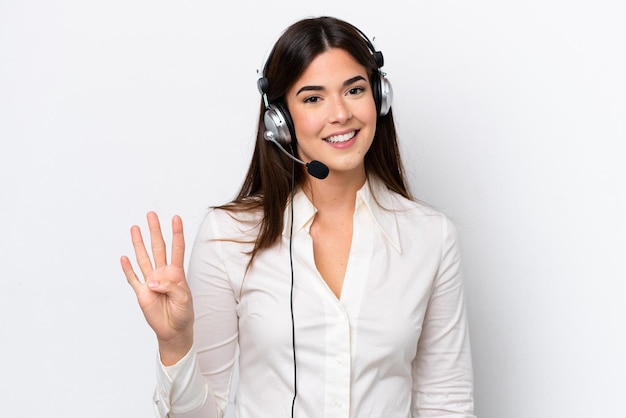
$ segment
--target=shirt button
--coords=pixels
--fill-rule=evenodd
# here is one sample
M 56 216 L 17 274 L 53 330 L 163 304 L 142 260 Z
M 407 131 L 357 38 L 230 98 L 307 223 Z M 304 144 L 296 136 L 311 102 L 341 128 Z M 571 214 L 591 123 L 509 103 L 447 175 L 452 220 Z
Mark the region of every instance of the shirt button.
M 342 406 L 342 402 L 339 400 L 335 400 L 334 405 L 337 409 L 340 409 Z
M 337 359 L 336 360 L 338 365 L 341 365 L 343 362 L 343 358 L 341 357 L 337 357 Z

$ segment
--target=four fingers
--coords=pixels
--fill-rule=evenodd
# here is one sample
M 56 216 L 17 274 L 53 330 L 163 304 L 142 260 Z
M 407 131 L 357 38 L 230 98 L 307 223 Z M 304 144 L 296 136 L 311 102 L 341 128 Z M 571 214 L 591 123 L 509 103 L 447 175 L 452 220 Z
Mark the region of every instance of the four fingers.
M 154 260 L 154 267 L 146 248 L 140 228 L 135 225 L 130 228 L 131 238 L 137 262 L 144 278 L 146 278 L 152 273 L 154 269 L 167 266 L 167 258 L 166 249 L 158 217 L 156 213 L 151 211 L 147 215 L 148 224 L 150 235 L 152 255 Z M 182 222 L 181 218 L 177 215 L 172 218 L 172 265 L 183 268 L 185 246 Z M 132 267 L 130 260 L 126 256 L 122 256 L 120 260 L 124 273 L 129 283 L 134 287 L 139 284 L 139 280 Z
M 185 248 L 182 221 L 177 215 L 172 220 L 172 260 L 170 265 L 167 264 L 166 248 L 158 218 L 154 211 L 147 214 L 153 263 L 144 243 L 140 228 L 136 225 L 131 228 L 131 239 L 135 251 L 136 259 L 143 276 L 143 282 L 137 275 L 128 256 L 122 256 L 120 260 L 121 266 L 128 282 L 135 292 L 137 299 L 147 321 L 156 333 L 158 338 L 171 339 L 172 335 L 181 335 L 186 338 L 192 333 L 190 327 L 193 322 L 193 314 L 190 291 L 185 281 L 183 264 Z

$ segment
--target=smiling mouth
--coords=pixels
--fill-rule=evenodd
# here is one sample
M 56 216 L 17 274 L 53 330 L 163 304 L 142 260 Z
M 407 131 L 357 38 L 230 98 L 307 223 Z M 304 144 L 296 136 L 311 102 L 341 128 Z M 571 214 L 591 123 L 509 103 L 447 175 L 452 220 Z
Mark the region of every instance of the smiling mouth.
M 327 138 L 324 138 L 324 141 L 332 143 L 341 143 L 346 142 L 353 138 L 358 132 L 359 131 L 351 131 L 351 132 L 344 134 L 331 136 Z

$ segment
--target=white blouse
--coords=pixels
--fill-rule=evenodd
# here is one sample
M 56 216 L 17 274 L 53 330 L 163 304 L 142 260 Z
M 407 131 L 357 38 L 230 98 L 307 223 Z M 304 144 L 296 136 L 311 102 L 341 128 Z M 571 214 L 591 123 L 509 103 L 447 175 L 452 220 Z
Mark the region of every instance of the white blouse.
M 293 297 L 297 367 L 297 397 L 295 403 L 295 417 L 378 417 L 382 418 L 433 417 L 473 418 L 472 363 L 455 228 L 444 215 L 422 204 L 408 200 L 389 191 L 376 180 L 369 180 L 357 194 L 352 243 L 340 300 L 329 288 L 316 268 L 309 229 L 317 210 L 302 191 L 295 194 L 292 249 L 294 282 Z M 235 416 L 243 418 L 290 417 L 294 385 L 294 373 L 290 303 L 291 279 L 290 256 L 290 208 L 285 213 L 285 227 L 280 242 L 258 254 L 250 269 L 246 271 L 251 243 L 257 232 L 252 215 L 233 215 L 221 210 L 211 210 L 202 223 L 192 250 L 188 271 L 188 281 L 192 291 L 196 315 L 194 349 L 174 367 L 157 367 L 157 387 L 154 400 L 158 416 L 197 418 L 221 417 L 228 402 L 231 382 L 236 379 Z M 234 376 L 236 361 L 240 375 Z

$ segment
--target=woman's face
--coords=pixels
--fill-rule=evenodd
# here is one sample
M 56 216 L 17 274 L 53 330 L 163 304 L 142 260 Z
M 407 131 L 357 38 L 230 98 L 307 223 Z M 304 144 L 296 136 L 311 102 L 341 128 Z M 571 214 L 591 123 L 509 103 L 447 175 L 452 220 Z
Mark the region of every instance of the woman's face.
M 331 174 L 351 174 L 365 178 L 364 157 L 371 145 L 375 132 L 377 115 L 368 75 L 365 67 L 358 63 L 349 53 L 342 49 L 333 48 L 316 56 L 301 76 L 287 92 L 286 103 L 293 120 L 300 156 L 304 161 L 319 160 L 329 167 Z

